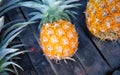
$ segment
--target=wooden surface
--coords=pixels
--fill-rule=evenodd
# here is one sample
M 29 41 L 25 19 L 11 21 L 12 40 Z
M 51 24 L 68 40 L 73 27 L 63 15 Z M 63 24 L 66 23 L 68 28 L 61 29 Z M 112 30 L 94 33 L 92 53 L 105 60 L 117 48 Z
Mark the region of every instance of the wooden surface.
M 74 56 L 72 57 L 76 60 L 75 62 L 73 61 L 67 60 L 67 64 L 63 61 L 58 62 L 60 63 L 56 63 L 55 61 L 47 59 L 43 54 L 43 53 L 39 45 L 39 35 L 38 24 L 36 23 L 37 24 L 27 26 L 25 29 L 19 36 L 21 43 L 22 43 L 26 44 L 25 49 L 25 50 L 29 50 L 33 52 L 27 53 L 24 55 L 20 57 L 23 59 L 18 60 L 18 62 L 17 63 L 21 65 L 24 69 L 24 71 L 22 71 L 18 69 L 19 75 L 112 75 L 112 73 L 115 75 L 119 75 L 119 69 L 118 71 L 114 71 L 117 70 L 120 66 L 120 40 L 119 40 L 115 42 L 106 42 L 108 41 L 98 43 L 99 39 L 90 34 L 90 33 L 87 29 L 85 21 L 85 14 L 81 13 L 86 10 L 85 9 L 87 1 L 88 0 L 81 0 L 80 3 L 83 4 L 77 11 L 79 13 L 77 16 L 77 21 L 76 19 L 72 20 L 72 22 L 75 26 L 79 36 L 79 45 L 78 50 Z M 28 21 L 30 17 L 28 14 L 29 13 L 36 10 L 29 9 L 24 7 L 20 8 L 17 8 L 10 11 L 6 15 L 7 22 L 8 21 L 12 21 L 17 20 L 24 21 Z

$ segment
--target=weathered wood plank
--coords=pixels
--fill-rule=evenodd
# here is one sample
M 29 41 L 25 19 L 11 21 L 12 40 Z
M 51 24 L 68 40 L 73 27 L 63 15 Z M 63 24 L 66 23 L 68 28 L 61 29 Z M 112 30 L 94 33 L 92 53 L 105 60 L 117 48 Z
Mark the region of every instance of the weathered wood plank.
M 120 59 L 120 44 L 118 42 L 120 41 L 114 42 L 107 41 L 103 42 L 104 41 L 99 42 L 99 39 L 91 35 L 89 31 L 87 29 L 85 22 L 85 16 L 83 16 L 82 20 L 83 18 L 82 22 L 81 26 L 82 26 L 86 33 L 90 38 L 91 42 L 95 45 L 93 46 L 96 46 L 101 54 L 110 65 L 113 69 L 114 69 L 120 66 L 120 61 L 119 63 Z
M 43 54 L 40 50 L 39 46 L 37 46 L 36 41 L 35 39 L 34 41 L 35 38 L 31 32 L 29 31 L 31 31 L 29 27 L 28 27 L 20 34 L 20 38 L 22 42 L 23 43 L 27 45 L 25 48 L 25 49 L 33 51 L 33 52 L 28 53 L 28 55 L 32 64 L 31 67 L 32 65 L 35 69 L 37 73 L 36 75 L 49 75 L 51 72 L 52 75 L 56 75 L 53 71 L 49 64 L 46 60 Z M 15 9 L 9 12 L 12 12 L 8 14 L 9 19 L 11 20 L 22 19 L 20 18 L 24 19 L 22 15 L 18 9 Z M 29 37 L 31 38 L 28 38 Z

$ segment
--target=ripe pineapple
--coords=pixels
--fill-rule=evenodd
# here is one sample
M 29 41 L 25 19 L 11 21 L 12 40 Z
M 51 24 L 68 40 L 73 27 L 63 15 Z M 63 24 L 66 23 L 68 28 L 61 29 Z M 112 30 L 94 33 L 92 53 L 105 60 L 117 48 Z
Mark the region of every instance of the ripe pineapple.
M 118 40 L 116 39 L 120 38 L 120 0 L 89 0 L 87 5 L 86 12 L 86 19 L 88 20 L 86 20 L 88 28 L 92 34 L 96 36 L 97 37 L 98 37 L 102 40 Z
M 0 20 L 0 71 L 0 75 L 8 75 L 7 71 L 14 72 L 15 73 L 13 70 L 8 68 L 9 65 L 13 65 L 23 70 L 22 67 L 21 67 L 17 64 L 12 61 L 9 60 L 12 59 L 12 58 L 17 56 L 18 55 L 24 53 L 29 51 L 20 51 L 19 48 L 16 47 L 24 46 L 22 44 L 18 44 L 13 46 L 9 48 L 8 47 L 9 43 L 22 31 L 23 27 L 24 27 L 29 24 L 28 22 L 18 23 L 6 29 L 7 28 L 3 28 L 6 27 L 2 24 L 4 24 L 4 17 L 1 17 Z M 1 32 L 2 31 L 3 29 L 3 32 Z
M 30 19 L 30 21 L 32 20 L 41 19 L 40 24 L 40 29 L 41 27 L 40 34 L 40 45 L 45 55 L 50 59 L 58 60 L 65 59 L 72 59 L 71 57 L 73 56 L 77 49 L 78 45 L 78 35 L 75 28 L 71 22 L 70 23 L 70 18 L 69 16 L 75 17 L 76 12 L 72 10 L 69 9 L 74 8 L 75 8 L 81 5 L 75 2 L 77 2 L 80 0 L 41 0 L 43 1 L 36 0 L 35 2 L 31 1 L 19 3 L 20 6 L 23 6 L 33 8 L 39 10 L 30 14 L 30 15 L 34 16 Z M 42 28 L 41 26 L 42 24 Z

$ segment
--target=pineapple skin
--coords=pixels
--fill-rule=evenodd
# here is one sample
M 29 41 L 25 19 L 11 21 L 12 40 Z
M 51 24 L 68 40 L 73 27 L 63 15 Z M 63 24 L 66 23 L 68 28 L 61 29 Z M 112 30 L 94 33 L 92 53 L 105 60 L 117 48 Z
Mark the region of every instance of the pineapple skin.
M 50 59 L 59 60 L 64 59 L 68 59 L 72 56 L 73 56 L 76 51 L 77 51 L 78 43 L 78 36 L 74 26 L 69 22 L 65 20 L 58 20 L 58 21 L 50 23 L 47 23 L 42 26 L 40 36 L 40 44 L 43 51 L 46 56 Z
M 86 14 L 86 20 L 87 26 L 90 32 L 95 36 L 101 39 L 102 40 L 118 40 L 116 39 L 120 38 L 120 0 L 89 0 L 88 5 L 87 3 Z

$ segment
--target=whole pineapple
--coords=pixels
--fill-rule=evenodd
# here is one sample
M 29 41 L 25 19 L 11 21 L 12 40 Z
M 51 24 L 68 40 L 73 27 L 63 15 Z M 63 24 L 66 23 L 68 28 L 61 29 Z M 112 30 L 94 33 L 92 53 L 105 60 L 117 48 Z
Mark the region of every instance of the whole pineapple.
M 88 28 L 92 34 L 96 36 L 97 37 L 98 37 L 102 40 L 118 40 L 116 39 L 120 38 L 120 0 L 89 0 L 87 5 L 86 12 L 86 19 L 88 20 L 86 20 Z
M 30 20 L 30 21 L 32 20 L 41 19 L 40 24 L 41 29 L 40 32 L 40 45 L 44 53 L 48 58 L 56 60 L 67 59 L 72 59 L 71 57 L 73 56 L 77 49 L 78 45 L 78 35 L 74 26 L 70 21 L 70 17 L 69 16 L 75 17 L 76 12 L 72 10 L 69 9 L 74 8 L 75 8 L 81 5 L 75 2 L 77 2 L 80 0 L 41 0 L 43 1 L 36 0 L 35 2 L 31 1 L 19 3 L 19 5 L 36 9 L 39 11 L 29 14 L 33 16 Z M 42 28 L 41 26 L 42 24 Z

